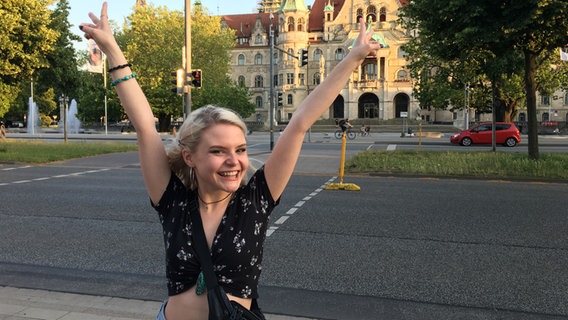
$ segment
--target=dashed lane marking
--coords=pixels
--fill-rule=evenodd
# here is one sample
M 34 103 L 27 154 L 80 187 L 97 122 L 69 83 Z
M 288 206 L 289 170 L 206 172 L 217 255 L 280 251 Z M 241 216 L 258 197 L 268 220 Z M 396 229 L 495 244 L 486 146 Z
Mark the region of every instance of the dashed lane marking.
M 283 225 L 287 221 L 288 221 L 290 217 L 294 214 L 308 201 L 319 194 L 327 185 L 331 183 L 337 179 L 337 177 L 333 177 L 330 179 L 320 187 L 318 187 L 315 191 L 311 192 L 308 196 L 306 196 L 300 201 L 299 201 L 282 216 L 273 223 L 275 224 L 269 227 L 266 232 L 266 236 L 269 237 L 278 230 L 279 226 Z

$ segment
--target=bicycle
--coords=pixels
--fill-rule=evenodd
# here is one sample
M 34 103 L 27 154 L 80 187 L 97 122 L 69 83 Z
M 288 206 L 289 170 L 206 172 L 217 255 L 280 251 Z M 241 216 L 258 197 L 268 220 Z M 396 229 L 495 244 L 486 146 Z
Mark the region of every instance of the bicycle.
M 356 137 L 356 133 L 351 130 L 352 129 L 347 129 L 346 131 L 346 135 L 349 140 L 354 140 Z M 336 139 L 342 139 L 343 135 L 343 131 L 342 130 L 338 130 L 334 132 L 336 133 L 334 134 Z

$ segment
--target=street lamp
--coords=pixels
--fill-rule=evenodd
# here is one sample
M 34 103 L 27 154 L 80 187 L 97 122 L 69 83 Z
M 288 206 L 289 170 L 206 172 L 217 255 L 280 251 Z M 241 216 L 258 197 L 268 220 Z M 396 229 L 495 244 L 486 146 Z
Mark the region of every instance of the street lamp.
M 66 144 L 67 140 L 67 115 L 68 101 L 68 97 L 63 94 L 62 94 L 60 98 L 59 97 L 60 107 L 60 113 L 62 113 L 62 117 L 64 130 L 64 141 Z

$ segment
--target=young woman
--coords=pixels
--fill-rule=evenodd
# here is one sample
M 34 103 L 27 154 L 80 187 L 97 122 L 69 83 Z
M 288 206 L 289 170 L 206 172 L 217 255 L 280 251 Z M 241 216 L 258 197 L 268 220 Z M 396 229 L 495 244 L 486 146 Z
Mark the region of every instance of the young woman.
M 203 107 L 191 113 L 179 130 L 178 144 L 166 150 L 155 127 L 153 114 L 131 68 L 113 36 L 108 23 L 107 3 L 103 3 L 100 17 L 89 13 L 92 23 L 84 23 L 80 27 L 87 39 L 94 39 L 107 58 L 113 85 L 137 133 L 140 160 L 144 182 L 152 204 L 158 212 L 164 231 L 168 285 L 168 298 L 159 313 L 158 319 L 179 320 L 208 319 L 207 295 L 203 293 L 199 263 L 196 259 L 191 237 L 192 223 L 189 218 L 188 202 L 191 197 L 197 199 L 207 241 L 212 253 L 212 258 L 218 280 L 230 299 L 238 302 L 247 308 L 251 308 L 252 300 L 256 298 L 263 246 L 269 215 L 281 196 L 293 172 L 307 130 L 329 107 L 352 73 L 367 56 L 375 54 L 381 45 L 370 41 L 371 35 L 360 20 L 360 33 L 351 51 L 332 71 L 329 75 L 301 104 L 279 138 L 264 166 L 257 170 L 247 182 L 243 180 L 249 166 L 247 151 L 246 126 L 236 114 L 229 110 L 213 106 Z

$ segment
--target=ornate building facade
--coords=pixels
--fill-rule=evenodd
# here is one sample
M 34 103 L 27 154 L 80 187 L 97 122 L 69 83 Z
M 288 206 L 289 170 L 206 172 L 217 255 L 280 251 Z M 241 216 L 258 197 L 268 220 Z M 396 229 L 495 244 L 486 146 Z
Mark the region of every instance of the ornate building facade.
M 412 95 L 413 81 L 409 76 L 405 54 L 401 47 L 410 39 L 411 31 L 402 29 L 397 22 L 399 9 L 407 4 L 409 0 L 314 0 L 313 5 L 307 6 L 304 0 L 259 0 L 257 13 L 221 16 L 221 24 L 236 31 L 237 41 L 235 48 L 230 51 L 231 61 L 231 77 L 240 84 L 249 88 L 252 93 L 252 101 L 257 107 L 254 115 L 249 119 L 269 123 L 271 74 L 270 69 L 270 29 L 274 31 L 274 46 L 272 79 L 274 86 L 275 121 L 287 122 L 299 104 L 327 75 L 345 56 L 359 31 L 358 22 L 361 17 L 374 31 L 373 38 L 383 44 L 384 48 L 379 50 L 376 57 L 368 57 L 352 75 L 323 119 L 345 118 L 386 120 L 403 118 L 424 120 L 428 122 L 454 123 L 457 127 L 465 127 L 463 110 L 455 112 L 444 110 L 421 110 L 419 103 Z M 538 95 L 537 118 L 542 123 L 558 122 L 565 126 L 568 121 L 568 92 L 559 91 L 552 97 Z M 491 120 L 491 114 L 477 114 L 471 109 L 468 113 L 469 122 Z M 308 50 L 308 64 L 302 67 L 298 58 L 300 50 Z M 526 109 L 521 109 L 514 120 L 522 125 L 526 120 Z M 280 92 L 282 99 L 281 106 L 277 101 Z
M 274 84 L 275 108 L 275 119 L 280 122 L 288 121 L 299 104 L 329 73 L 345 56 L 359 32 L 358 22 L 361 17 L 374 31 L 373 38 L 384 46 L 375 57 L 368 57 L 358 69 L 354 70 L 351 78 L 336 98 L 328 113 L 323 118 L 375 119 L 384 120 L 408 117 L 414 118 L 420 114 L 418 102 L 412 97 L 412 81 L 406 68 L 406 62 L 401 46 L 410 39 L 410 34 L 397 23 L 399 8 L 408 2 L 401 0 L 315 0 L 312 6 L 307 6 L 304 0 L 293 0 L 271 1 L 259 1 L 258 13 L 221 16 L 221 24 L 236 31 L 237 45 L 231 52 L 231 77 L 240 84 L 249 88 L 252 93 L 252 101 L 257 107 L 255 115 L 249 119 L 269 123 L 271 74 L 270 69 L 271 59 L 273 63 L 272 80 Z M 300 67 L 299 54 L 300 50 L 308 50 L 308 64 Z M 272 60 L 270 56 L 270 31 L 272 27 L 274 37 L 274 48 Z M 276 100 L 281 93 L 282 105 Z

